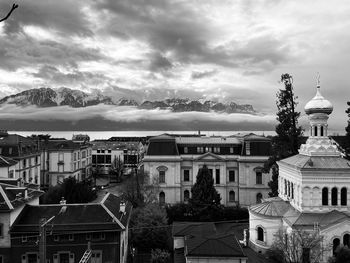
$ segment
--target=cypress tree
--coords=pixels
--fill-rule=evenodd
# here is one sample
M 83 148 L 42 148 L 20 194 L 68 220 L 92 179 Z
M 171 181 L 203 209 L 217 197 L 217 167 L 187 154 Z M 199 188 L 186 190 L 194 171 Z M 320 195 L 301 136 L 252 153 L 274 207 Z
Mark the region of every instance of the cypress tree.
M 211 204 L 219 205 L 220 203 L 221 198 L 214 186 L 214 180 L 212 175 L 206 165 L 204 165 L 203 168 L 200 168 L 197 175 L 196 179 L 196 183 L 193 186 L 191 190 L 192 194 L 191 203 L 195 205 L 213 205 Z

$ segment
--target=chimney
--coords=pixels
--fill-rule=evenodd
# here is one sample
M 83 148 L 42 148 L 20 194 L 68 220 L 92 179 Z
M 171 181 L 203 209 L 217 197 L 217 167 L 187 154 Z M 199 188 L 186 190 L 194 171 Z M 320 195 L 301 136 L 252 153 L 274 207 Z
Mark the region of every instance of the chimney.
M 65 205 L 66 204 L 66 200 L 63 198 L 65 197 L 61 197 L 60 205 L 61 203 L 61 205 Z
M 60 203 L 61 206 L 62 204 L 62 207 L 60 211 L 59 210 L 59 214 L 61 214 L 65 212 L 67 208 L 66 203 L 66 199 L 65 201 L 64 197 L 62 197 Z
M 120 204 L 120 213 L 125 214 L 125 209 L 126 205 L 124 201 L 121 201 Z
M 24 192 L 24 198 L 27 199 L 28 199 L 28 189 L 25 189 Z

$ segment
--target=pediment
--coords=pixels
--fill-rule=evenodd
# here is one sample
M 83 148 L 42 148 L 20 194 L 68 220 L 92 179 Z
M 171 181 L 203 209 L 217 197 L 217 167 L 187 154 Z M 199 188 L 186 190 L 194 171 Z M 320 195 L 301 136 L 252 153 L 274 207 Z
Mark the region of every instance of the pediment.
M 221 161 L 225 160 L 225 159 L 215 154 L 208 152 L 196 158 L 195 159 L 195 160 L 210 161 Z

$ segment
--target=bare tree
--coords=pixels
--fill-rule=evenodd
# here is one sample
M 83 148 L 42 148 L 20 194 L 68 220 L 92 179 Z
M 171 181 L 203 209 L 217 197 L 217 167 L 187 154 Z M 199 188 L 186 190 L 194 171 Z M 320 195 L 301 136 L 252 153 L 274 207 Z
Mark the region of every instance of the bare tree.
M 18 9 L 18 5 L 14 3 L 12 6 L 11 10 L 9 12 L 4 18 L 0 19 L 0 22 L 2 22 L 8 19 L 12 13 L 17 7 Z
M 271 259 L 271 262 L 292 263 L 314 263 L 319 262 L 325 251 L 329 250 L 331 246 L 324 246 L 323 241 L 323 236 L 319 234 L 318 230 L 313 231 L 297 230 L 293 230 L 289 233 L 286 229 L 280 229 L 275 235 L 275 240 L 269 252 L 268 250 L 268 255 Z

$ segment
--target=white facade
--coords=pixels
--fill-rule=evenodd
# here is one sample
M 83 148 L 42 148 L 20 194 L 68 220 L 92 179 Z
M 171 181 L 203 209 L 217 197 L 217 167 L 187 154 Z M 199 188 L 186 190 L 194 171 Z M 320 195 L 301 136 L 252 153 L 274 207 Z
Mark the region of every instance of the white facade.
M 309 115 L 310 125 L 310 136 L 305 144 L 300 147 L 299 154 L 282 160 L 278 162 L 279 170 L 279 194 L 277 198 L 265 200 L 262 204 L 249 207 L 250 219 L 250 245 L 257 251 L 265 252 L 274 242 L 273 236 L 280 228 L 289 231 L 300 229 L 311 232 L 315 231 L 324 238 L 322 245 L 324 250 L 322 255 L 321 262 L 326 262 L 333 254 L 339 244 L 350 245 L 350 211 L 349 207 L 350 197 L 350 161 L 344 159 L 334 143 L 327 136 L 327 126 L 328 115 L 332 112 L 333 108 L 329 101 L 325 100 L 320 93 L 320 89 L 318 85 L 316 95 L 305 107 L 305 112 Z
M 271 175 L 262 173 L 263 164 L 267 160 L 269 156 L 256 156 L 241 154 L 228 152 L 226 153 L 220 152 L 219 148 L 230 147 L 242 147 L 243 142 L 235 138 L 222 139 L 214 138 L 202 138 L 203 142 L 198 138 L 186 138 L 186 144 L 181 144 L 182 139 L 176 138 L 176 146 L 180 152 L 179 154 L 167 155 L 145 153 L 142 163 L 145 172 L 150 175 L 150 183 L 155 182 L 159 183 L 160 201 L 172 204 L 186 201 L 190 198 L 191 188 L 195 183 L 199 169 L 206 165 L 213 175 L 214 185 L 221 197 L 221 204 L 230 206 L 237 205 L 247 206 L 259 202 L 262 197 L 267 197 L 269 190 L 268 183 L 271 179 Z M 203 148 L 203 153 L 195 154 L 183 153 L 181 149 L 193 143 L 193 148 Z M 206 145 L 215 145 L 209 149 Z M 153 140 L 158 140 L 156 136 Z M 216 152 L 214 153 L 214 147 Z

